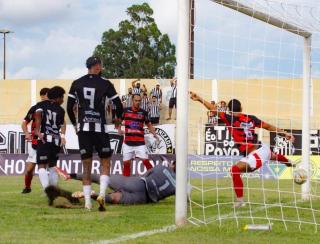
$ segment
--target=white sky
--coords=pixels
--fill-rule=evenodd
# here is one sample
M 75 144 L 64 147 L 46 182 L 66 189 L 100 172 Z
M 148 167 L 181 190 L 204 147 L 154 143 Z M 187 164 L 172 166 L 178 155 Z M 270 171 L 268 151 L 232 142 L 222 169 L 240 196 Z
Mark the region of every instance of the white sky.
M 7 79 L 39 79 L 76 78 L 86 72 L 84 64 L 87 57 L 91 55 L 95 47 L 100 41 L 103 32 L 111 28 L 117 28 L 118 23 L 126 17 L 125 10 L 133 4 L 148 2 L 153 9 L 156 22 L 162 33 L 168 33 L 172 41 L 176 44 L 177 0 L 151 0 L 147 1 L 129 0 L 26 0 L 0 0 L 0 29 L 6 28 L 15 32 L 7 36 Z M 270 26 L 254 21 L 247 17 L 219 6 L 208 0 L 196 0 L 197 7 L 196 22 L 196 76 L 206 78 L 215 78 L 231 76 L 244 76 L 248 77 L 263 76 L 299 76 L 301 72 L 301 39 Z M 315 74 L 319 74 L 319 58 L 314 59 Z M 0 41 L 0 65 L 3 66 L 3 45 Z M 281 60 L 281 69 L 275 64 L 275 60 Z M 320 57 L 318 48 L 316 48 L 316 54 Z

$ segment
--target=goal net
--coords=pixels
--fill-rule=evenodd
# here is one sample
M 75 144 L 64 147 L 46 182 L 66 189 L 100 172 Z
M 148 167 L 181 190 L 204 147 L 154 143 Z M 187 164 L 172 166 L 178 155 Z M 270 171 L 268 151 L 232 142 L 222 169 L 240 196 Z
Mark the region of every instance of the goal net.
M 248 224 L 263 224 L 300 229 L 313 227 L 316 232 L 320 224 L 320 194 L 319 190 L 320 168 L 320 40 L 320 8 L 317 1 L 281 0 L 195 0 L 194 11 L 194 58 L 194 80 L 190 81 L 189 90 L 197 93 L 206 100 L 216 104 L 219 111 L 226 110 L 225 105 L 232 99 L 237 99 L 241 102 L 243 113 L 257 116 L 261 120 L 292 133 L 296 137 L 294 142 L 286 139 L 279 132 L 256 129 L 259 141 L 269 146 L 272 152 L 284 155 L 296 164 L 296 168 L 305 168 L 309 178 L 302 186 L 295 183 L 293 177 L 294 169 L 274 160 L 263 163 L 262 167 L 251 173 L 242 174 L 244 198 L 245 205 L 241 208 L 235 208 L 236 197 L 230 171 L 232 166 L 243 158 L 224 122 L 217 118 L 215 113 L 208 111 L 201 103 L 189 100 L 188 138 L 188 182 L 193 186 L 189 201 L 188 220 L 195 224 L 234 224 L 240 228 Z

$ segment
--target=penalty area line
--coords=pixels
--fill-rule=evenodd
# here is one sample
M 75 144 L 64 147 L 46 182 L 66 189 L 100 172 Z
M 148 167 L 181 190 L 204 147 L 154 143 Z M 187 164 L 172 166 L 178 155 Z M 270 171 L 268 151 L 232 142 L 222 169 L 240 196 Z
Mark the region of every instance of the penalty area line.
M 171 232 L 177 229 L 176 225 L 172 225 L 168 226 L 165 226 L 160 229 L 156 229 L 152 230 L 139 232 L 127 235 L 122 236 L 118 238 L 107 240 L 102 240 L 92 243 L 99 244 L 105 244 L 116 243 L 131 240 L 147 236 L 149 236 L 160 233 Z

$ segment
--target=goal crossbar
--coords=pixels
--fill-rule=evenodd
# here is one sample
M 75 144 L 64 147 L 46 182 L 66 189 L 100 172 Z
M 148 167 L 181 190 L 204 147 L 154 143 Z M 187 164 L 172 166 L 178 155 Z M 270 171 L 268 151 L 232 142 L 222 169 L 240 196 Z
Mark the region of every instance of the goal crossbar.
M 211 0 L 211 1 L 224 6 L 232 9 L 242 13 L 251 17 L 262 21 L 282 29 L 284 29 L 290 32 L 306 38 L 310 37 L 312 34 L 309 32 L 300 28 L 275 17 L 269 15 L 260 11 L 256 10 L 236 1 L 232 0 Z

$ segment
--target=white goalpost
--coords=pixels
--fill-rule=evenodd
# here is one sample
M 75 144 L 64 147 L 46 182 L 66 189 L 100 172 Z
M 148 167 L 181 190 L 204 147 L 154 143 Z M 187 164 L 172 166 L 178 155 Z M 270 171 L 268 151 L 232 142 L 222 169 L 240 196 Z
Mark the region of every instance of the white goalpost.
M 209 1 L 212 9 L 208 10 L 209 2 L 204 9 L 209 17 L 213 8 L 220 8 L 216 12 L 228 9 L 229 16 L 225 19 L 217 17 L 215 28 L 201 25 L 201 13 L 195 17 L 195 57 L 195 80 L 189 80 L 190 44 L 190 0 L 178 0 L 177 74 L 177 92 L 176 151 L 177 168 L 176 183 L 175 222 L 177 226 L 182 226 L 188 221 L 195 224 L 205 224 L 216 222 L 220 225 L 226 220 L 233 220 L 238 227 L 243 220 L 253 223 L 267 223 L 271 225 L 274 221 L 282 222 L 287 230 L 290 223 L 297 224 L 300 230 L 304 224 L 314 225 L 316 232 L 320 225 L 320 210 L 318 184 L 320 177 L 316 172 L 319 163 L 311 164 L 310 130 L 314 129 L 318 131 L 318 138 L 320 138 L 320 118 L 311 116 L 311 108 L 320 108 L 320 104 L 317 104 L 320 86 L 313 83 L 320 75 L 320 71 L 312 73 L 312 66 L 320 67 L 318 59 L 312 61 L 312 53 L 320 52 L 319 37 L 320 28 L 319 7 L 314 12 L 314 6 L 309 6 L 302 1 L 290 0 L 195 0 L 195 3 Z M 211 130 L 204 125 L 199 125 L 199 121 L 205 121 L 207 112 L 202 105 L 190 101 L 188 94 L 189 89 L 198 93 L 207 100 L 212 99 L 212 80 L 216 80 L 215 97 L 221 101 L 239 97 L 249 108 L 249 112 L 265 119 L 272 124 L 301 134 L 301 148 L 295 148 L 301 151 L 300 167 L 307 171 L 307 181 L 300 186 L 294 184 L 292 177 L 293 170 L 285 170 L 279 162 L 270 162 L 269 171 L 262 167 L 254 173 L 242 175 L 247 206 L 244 210 L 238 210 L 232 207 L 235 199 L 229 169 L 239 158 L 231 154 L 222 155 L 214 154 L 209 157 L 204 153 L 207 149 L 202 135 Z M 261 28 L 261 23 L 258 28 L 250 27 L 250 32 L 244 29 L 242 37 L 238 32 L 224 33 L 223 28 L 219 29 L 218 23 L 223 23 L 228 27 L 228 23 L 232 23 L 234 15 L 240 16 L 241 21 L 248 17 L 252 26 L 263 21 L 266 27 Z M 278 44 L 270 37 L 268 31 L 273 28 L 281 30 Z M 271 136 L 259 130 L 259 140 L 271 142 Z M 251 67 L 251 57 L 262 59 L 259 68 Z M 267 115 L 264 115 L 266 104 L 275 104 L 276 108 Z M 282 57 L 282 52 L 292 44 L 291 57 Z M 270 45 L 278 49 L 278 56 L 267 53 Z M 193 191 L 187 203 L 187 183 L 192 185 Z M 287 43 L 283 35 L 289 34 L 295 38 L 293 43 Z M 218 133 L 226 133 L 225 137 L 230 137 L 226 129 L 217 124 Z M 255 92 L 255 87 L 260 95 L 253 98 L 248 97 L 251 88 Z M 251 50 L 250 46 L 258 45 L 260 40 L 262 51 Z M 265 32 L 262 38 L 254 36 L 253 32 L 257 31 Z M 277 64 L 270 70 L 267 65 L 277 59 Z M 218 147 L 218 137 L 214 136 L 213 148 Z M 248 40 L 247 48 L 242 46 L 241 40 Z M 281 94 L 286 88 L 288 94 L 281 99 Z M 285 180 L 280 179 L 280 172 L 285 172 Z M 315 34 L 317 38 L 317 45 L 312 41 Z M 269 90 L 273 90 L 274 98 L 268 94 Z M 281 64 L 286 67 L 286 71 L 281 71 Z M 282 79 L 286 81 L 287 87 L 281 84 Z M 320 157 L 320 139 L 319 140 L 318 157 Z M 283 112 L 282 107 L 286 107 L 288 111 Z M 278 137 L 276 132 L 274 140 Z M 290 97 L 289 101 L 284 97 Z M 250 105 L 256 102 L 256 106 Z M 229 36 L 230 40 L 225 39 Z

